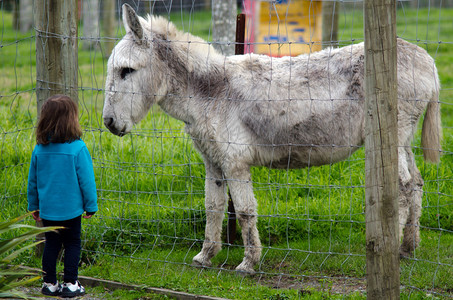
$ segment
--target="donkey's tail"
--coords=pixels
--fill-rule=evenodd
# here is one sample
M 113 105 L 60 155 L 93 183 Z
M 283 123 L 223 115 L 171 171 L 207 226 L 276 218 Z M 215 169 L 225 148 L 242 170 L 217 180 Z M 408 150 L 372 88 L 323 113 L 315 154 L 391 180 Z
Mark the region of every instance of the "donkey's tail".
M 422 129 L 421 144 L 423 150 L 424 156 L 425 161 L 432 163 L 440 163 L 442 128 L 441 125 L 440 104 L 438 99 L 438 95 L 439 81 L 437 80 L 437 85 L 435 95 L 430 100 L 427 107 L 426 113 L 424 117 Z

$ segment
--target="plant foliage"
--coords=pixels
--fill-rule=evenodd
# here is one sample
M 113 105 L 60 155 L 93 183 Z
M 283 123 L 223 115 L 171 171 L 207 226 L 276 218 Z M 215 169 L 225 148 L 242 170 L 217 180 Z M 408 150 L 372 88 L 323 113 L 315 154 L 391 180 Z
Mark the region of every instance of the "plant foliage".
M 44 241 L 42 241 L 27 243 L 26 242 L 36 237 L 38 234 L 57 229 L 61 227 L 37 227 L 21 223 L 22 220 L 31 215 L 31 213 L 29 213 L 4 222 L 0 223 L 0 236 L 9 236 L 18 231 L 19 234 L 10 238 L 0 240 L 0 298 L 18 298 L 29 299 L 33 298 L 20 291 L 16 290 L 16 288 L 38 280 L 41 276 L 36 271 L 30 270 L 25 270 L 16 265 L 10 265 L 17 256 L 25 251 L 34 247 Z

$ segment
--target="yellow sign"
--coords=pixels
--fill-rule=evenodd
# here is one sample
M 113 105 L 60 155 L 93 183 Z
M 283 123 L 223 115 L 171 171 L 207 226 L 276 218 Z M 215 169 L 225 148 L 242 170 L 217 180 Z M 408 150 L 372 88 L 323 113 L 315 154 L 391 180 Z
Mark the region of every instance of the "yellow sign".
M 251 11 L 252 15 L 247 18 L 248 22 L 254 22 L 253 26 L 247 26 L 248 31 L 251 27 L 254 32 L 247 33 L 247 36 L 254 35 L 250 40 L 254 44 L 252 52 L 274 56 L 294 56 L 302 53 L 306 53 L 318 51 L 322 49 L 321 41 L 322 41 L 322 1 L 291 0 L 269 1 L 253 1 L 254 4 Z

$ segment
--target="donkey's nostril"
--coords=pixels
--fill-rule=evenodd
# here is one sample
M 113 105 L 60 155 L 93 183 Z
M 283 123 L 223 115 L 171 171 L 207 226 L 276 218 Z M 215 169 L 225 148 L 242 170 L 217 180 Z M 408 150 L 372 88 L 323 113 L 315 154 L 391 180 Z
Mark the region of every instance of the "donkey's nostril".
M 114 119 L 112 118 L 104 118 L 104 125 L 108 128 L 110 128 L 114 121 Z

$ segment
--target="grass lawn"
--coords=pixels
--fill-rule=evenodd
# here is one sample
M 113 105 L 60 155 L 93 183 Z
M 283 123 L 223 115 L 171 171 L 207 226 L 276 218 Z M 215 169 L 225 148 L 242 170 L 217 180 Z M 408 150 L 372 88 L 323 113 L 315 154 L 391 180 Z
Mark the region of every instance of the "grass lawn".
M 204 237 L 204 166 L 190 139 L 183 131 L 184 124 L 166 115 L 156 106 L 130 135 L 120 138 L 109 133 L 103 125 L 102 116 L 106 62 L 100 49 L 90 51 L 82 50 L 80 40 L 79 61 L 79 97 L 80 117 L 84 130 L 84 139 L 93 157 L 97 182 L 100 211 L 84 225 L 83 248 L 81 274 L 128 283 L 167 288 L 197 294 L 239 299 L 350 298 L 364 298 L 365 278 L 365 233 L 364 148 L 345 161 L 334 165 L 298 170 L 278 171 L 254 167 L 252 175 L 260 215 L 258 225 L 264 253 L 253 277 L 243 277 L 235 274 L 234 269 L 241 261 L 244 251 L 240 237 L 233 245 L 224 244 L 223 249 L 214 259 L 211 269 L 198 269 L 190 266 L 192 258 L 201 248 Z M 414 145 L 418 165 L 425 182 L 421 226 L 422 241 L 413 258 L 401 260 L 402 298 L 453 297 L 453 159 L 452 154 L 453 134 L 453 9 L 425 8 L 417 10 L 399 7 L 397 35 L 426 48 L 436 61 L 442 86 L 440 97 L 442 103 L 443 153 L 440 165 L 424 164 L 420 149 L 420 129 L 416 134 Z M 36 63 L 34 32 L 20 33 L 11 29 L 12 17 L 9 12 L 1 11 L 2 27 L 0 41 L 0 169 L 0 220 L 24 214 L 27 206 L 26 192 L 29 161 L 35 142 L 33 130 L 36 123 L 35 67 Z M 348 4 L 346 9 L 341 9 L 339 38 L 341 46 L 363 41 L 363 14 Z M 174 13 L 170 17 L 178 26 L 209 40 L 211 22 L 209 12 Z M 26 252 L 18 262 L 40 268 L 40 260 Z M 118 29 L 119 38 L 125 32 Z

